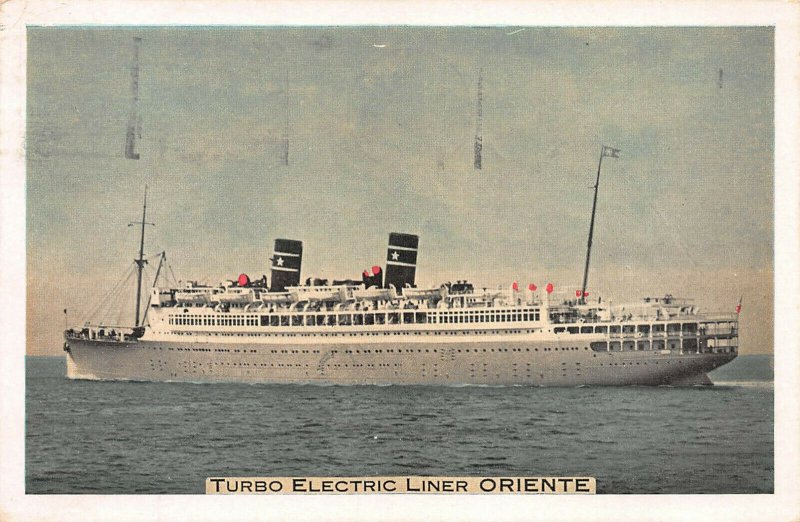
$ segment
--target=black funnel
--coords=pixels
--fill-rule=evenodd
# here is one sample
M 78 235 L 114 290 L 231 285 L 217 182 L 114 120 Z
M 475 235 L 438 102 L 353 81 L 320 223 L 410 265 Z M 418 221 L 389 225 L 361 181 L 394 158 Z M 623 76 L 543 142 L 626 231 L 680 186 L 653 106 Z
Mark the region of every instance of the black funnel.
M 386 265 L 385 286 L 387 288 L 391 285 L 395 287 L 398 292 L 402 293 L 402 289 L 407 286 L 413 287 L 415 284 L 415 274 L 417 262 L 418 236 L 414 235 L 398 233 L 390 233 Z
M 270 292 L 284 292 L 288 286 L 298 286 L 300 281 L 300 273 L 302 257 L 302 242 L 300 241 L 285 239 L 276 239 L 271 268 L 271 281 Z

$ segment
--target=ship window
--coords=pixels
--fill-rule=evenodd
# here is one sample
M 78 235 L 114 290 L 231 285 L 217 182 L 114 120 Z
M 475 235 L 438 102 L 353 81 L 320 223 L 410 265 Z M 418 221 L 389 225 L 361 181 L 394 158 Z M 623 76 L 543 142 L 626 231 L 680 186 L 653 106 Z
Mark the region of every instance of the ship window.
M 679 323 L 671 323 L 667 325 L 667 332 L 670 334 L 676 333 L 680 332 L 681 326 Z
M 655 350 L 663 350 L 665 345 L 663 340 L 654 340 L 652 343 L 652 349 Z
M 649 334 L 650 329 L 650 325 L 638 325 L 637 330 L 639 332 L 645 334 Z
M 696 333 L 697 331 L 697 323 L 684 323 L 683 326 L 683 332 L 688 333 Z
M 578 327 L 568 327 L 567 330 L 570 334 L 574 334 L 578 333 L 579 329 Z
M 558 334 L 559 333 L 563 333 L 565 330 L 565 328 L 563 327 L 557 327 L 554 329 L 554 333 Z
M 633 325 L 623 325 L 622 328 L 622 332 L 625 333 L 633 333 L 635 330 L 635 326 Z
M 618 341 L 613 341 L 609 342 L 609 351 L 621 351 L 621 343 Z
M 697 351 L 698 347 L 697 339 L 691 338 L 693 339 L 684 339 L 683 342 L 683 349 L 684 351 L 695 352 Z
M 595 329 L 595 333 L 606 333 L 608 329 L 608 327 L 606 326 L 596 326 Z
M 637 350 L 641 351 L 650 349 L 650 342 L 648 341 L 638 341 L 637 344 Z
M 652 332 L 654 333 L 658 332 L 659 333 L 663 333 L 664 331 L 664 324 L 655 324 L 653 325 L 652 326 Z
M 623 351 L 634 351 L 635 349 L 635 342 L 633 341 L 624 341 L 623 344 Z
M 608 346 L 606 342 L 591 342 L 590 346 L 592 350 L 597 352 L 606 351 L 608 350 Z
M 591 326 L 583 326 L 585 327 L 581 327 L 581 333 L 592 333 L 593 331 L 593 327 Z
M 609 328 L 609 332 L 613 334 L 614 333 L 620 333 L 620 326 L 618 325 L 611 325 Z

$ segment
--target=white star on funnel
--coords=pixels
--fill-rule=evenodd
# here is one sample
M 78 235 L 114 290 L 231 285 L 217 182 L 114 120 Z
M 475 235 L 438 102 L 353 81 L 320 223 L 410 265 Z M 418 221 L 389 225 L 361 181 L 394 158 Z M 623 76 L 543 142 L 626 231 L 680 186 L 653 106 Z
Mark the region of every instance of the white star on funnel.
M 284 262 L 283 258 L 281 257 L 279 257 L 276 262 L 277 265 L 279 266 L 283 266 Z
M 396 251 L 394 251 L 391 255 L 393 260 L 396 261 L 399 259 L 399 253 Z

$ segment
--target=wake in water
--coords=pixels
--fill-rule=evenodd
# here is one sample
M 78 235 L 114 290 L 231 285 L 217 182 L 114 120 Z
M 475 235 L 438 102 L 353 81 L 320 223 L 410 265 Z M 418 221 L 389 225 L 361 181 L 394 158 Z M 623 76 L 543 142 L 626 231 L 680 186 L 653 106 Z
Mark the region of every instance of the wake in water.
M 733 387 L 756 388 L 767 388 L 771 389 L 774 388 L 774 381 L 714 381 L 714 386 L 721 387 Z

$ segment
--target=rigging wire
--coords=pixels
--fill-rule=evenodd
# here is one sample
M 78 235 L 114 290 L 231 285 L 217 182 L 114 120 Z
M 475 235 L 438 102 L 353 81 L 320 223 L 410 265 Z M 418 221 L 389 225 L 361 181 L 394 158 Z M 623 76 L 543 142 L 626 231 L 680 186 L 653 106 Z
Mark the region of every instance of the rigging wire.
M 136 263 L 132 262 L 106 293 L 93 305 L 87 306 L 88 312 L 83 311 L 78 315 L 84 319 L 83 324 L 108 324 L 108 319 L 114 319 L 114 325 L 121 325 L 130 301 L 136 298 L 127 299 L 128 294 L 134 296 L 135 286 L 133 279 L 137 268 Z M 169 279 L 174 287 L 178 287 L 178 280 L 170 263 L 165 260 L 162 269 L 165 282 L 170 283 Z M 144 281 L 152 281 L 152 285 L 158 284 L 155 278 L 155 269 L 148 264 L 143 267 Z M 165 252 L 159 252 L 154 254 L 148 254 L 149 258 L 161 257 Z
M 147 287 L 147 298 L 145 303 L 143 315 L 141 323 L 142 325 L 145 323 L 150 302 L 151 291 L 151 287 Z M 144 270 L 145 276 L 145 280 L 148 281 L 152 278 L 155 283 L 155 274 L 153 274 L 154 269 L 151 268 L 150 265 L 147 265 Z
M 112 300 L 112 304 L 115 300 L 117 304 L 121 309 L 122 305 L 121 300 L 117 298 L 121 294 L 121 290 L 125 288 L 129 283 L 135 273 L 132 269 L 120 287 L 120 285 L 117 286 L 117 291 L 113 294 L 114 300 Z M 116 311 L 116 308 L 111 305 L 106 307 L 106 312 L 100 319 L 99 323 L 104 323 L 109 315 L 112 311 Z
M 167 263 L 167 267 L 169 268 L 169 273 L 170 273 L 172 277 L 172 281 L 175 287 L 179 286 L 178 285 L 178 280 L 175 276 L 174 272 L 170 263 Z
M 158 267 L 152 279 L 153 282 L 148 291 L 148 295 L 145 306 L 144 313 L 141 324 L 147 323 L 148 313 L 150 306 L 153 294 L 153 289 L 156 288 L 161 271 L 165 262 L 165 252 L 159 253 L 159 260 Z
M 122 319 L 124 308 L 125 301 L 122 299 L 118 299 L 116 309 L 117 307 L 117 314 L 115 320 L 114 325 L 122 325 Z M 121 292 L 122 296 L 129 292 Z
M 127 268 L 122 277 L 116 282 L 90 311 L 89 313 L 82 314 L 86 321 L 90 321 L 92 317 L 96 316 L 111 296 L 118 290 L 121 285 L 125 284 L 133 273 L 135 265 L 136 264 L 132 263 Z

